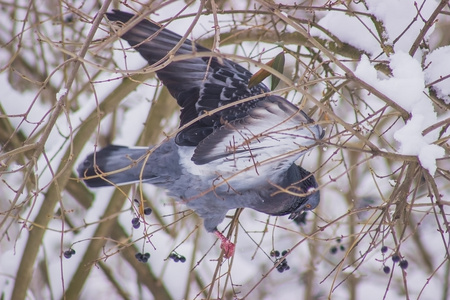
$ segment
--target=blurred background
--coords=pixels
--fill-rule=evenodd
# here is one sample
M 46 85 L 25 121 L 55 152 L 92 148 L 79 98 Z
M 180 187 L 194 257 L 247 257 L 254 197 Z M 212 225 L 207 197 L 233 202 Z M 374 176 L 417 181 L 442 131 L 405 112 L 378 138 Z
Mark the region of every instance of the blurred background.
M 300 1 L 248 1 L 226 0 L 194 1 L 0 1 L 0 87 L 0 299 L 234 299 L 449 299 L 450 269 L 449 253 L 450 167 L 449 159 L 450 89 L 450 9 L 447 1 L 426 0 Z M 179 111 L 177 105 L 140 56 L 112 35 L 111 26 L 103 14 L 113 8 L 144 15 L 240 64 L 254 73 L 283 52 L 285 65 L 274 69 L 285 76 L 276 85 L 272 76 L 263 81 L 276 92 L 296 104 L 327 130 L 322 143 L 297 162 L 315 174 L 320 186 L 321 204 L 296 222 L 284 217 L 272 217 L 247 209 L 229 212 L 229 217 L 219 226 L 237 243 L 234 258 L 223 260 L 215 237 L 204 230 L 200 218 L 160 190 L 147 184 L 89 190 L 77 177 L 76 167 L 88 154 L 109 144 L 146 146 L 155 145 L 177 132 Z M 281 273 L 277 267 L 283 254 L 290 268 Z M 136 258 L 136 253 L 151 254 L 146 264 Z M 132 218 L 146 219 L 137 230 L 133 227 Z M 139 208 L 140 203 L 154 212 L 147 216 Z M 237 222 L 236 229 L 228 233 L 229 222 Z

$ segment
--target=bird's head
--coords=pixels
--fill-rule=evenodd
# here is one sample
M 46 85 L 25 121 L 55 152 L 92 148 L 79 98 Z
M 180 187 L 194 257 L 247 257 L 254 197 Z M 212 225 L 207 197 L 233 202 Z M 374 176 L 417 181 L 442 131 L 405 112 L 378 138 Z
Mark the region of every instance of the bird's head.
M 303 212 L 315 209 L 318 205 L 320 201 L 320 192 L 318 189 L 318 185 L 314 175 L 299 166 L 294 164 L 287 170 L 282 186 L 278 187 L 276 192 L 271 195 L 272 210 L 271 215 L 280 216 L 290 214 L 289 218 L 294 219 L 302 214 Z M 275 207 L 278 207 L 277 211 L 273 211 Z

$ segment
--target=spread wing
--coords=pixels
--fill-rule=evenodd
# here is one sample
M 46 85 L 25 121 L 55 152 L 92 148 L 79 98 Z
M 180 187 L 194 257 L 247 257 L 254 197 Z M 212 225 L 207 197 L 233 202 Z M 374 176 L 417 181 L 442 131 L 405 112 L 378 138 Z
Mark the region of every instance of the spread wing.
M 219 60 L 208 55 L 211 51 L 187 39 L 180 47 L 175 55 L 198 53 L 195 57 L 184 60 L 171 62 L 161 70 L 155 72 L 182 108 L 180 117 L 181 121 L 180 127 L 209 111 L 236 101 L 270 91 L 265 85 L 259 84 L 251 88 L 247 87 L 252 74 L 241 66 L 227 59 Z M 150 65 L 159 64 L 183 37 L 147 20 L 143 20 L 121 36 L 148 61 Z M 203 140 L 226 122 L 230 122 L 245 117 L 248 113 L 261 99 L 256 99 L 222 110 L 215 114 L 205 117 L 177 134 L 176 143 L 181 146 L 196 146 Z M 115 10 L 107 14 L 108 20 L 126 23 L 135 16 L 125 12 Z M 201 53 L 207 54 L 201 58 Z
M 239 166 L 239 169 L 254 166 L 272 165 L 271 168 L 282 169 L 289 167 L 299 157 L 315 145 L 317 140 L 323 137 L 323 130 L 320 126 L 313 124 L 311 119 L 297 107 L 282 97 L 276 96 L 268 96 L 260 101 L 253 107 L 249 109 L 246 116 L 226 123 L 199 143 L 194 152 L 192 159 L 196 164 L 207 164 L 214 161 L 222 161 L 222 170 L 227 164 L 231 166 Z

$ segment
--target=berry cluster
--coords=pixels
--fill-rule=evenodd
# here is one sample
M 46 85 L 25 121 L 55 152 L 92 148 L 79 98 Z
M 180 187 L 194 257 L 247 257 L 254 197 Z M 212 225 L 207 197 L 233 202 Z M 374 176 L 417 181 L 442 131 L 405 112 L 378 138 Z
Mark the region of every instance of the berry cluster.
M 400 268 L 404 270 L 407 269 L 409 264 L 407 260 L 405 259 L 401 259 L 400 255 L 398 253 L 394 253 L 391 258 L 394 264 L 397 263 L 398 263 Z M 383 271 L 385 274 L 389 274 L 391 270 L 389 266 L 385 266 L 383 267 Z M 383 255 L 388 251 L 388 247 L 386 246 L 382 246 L 381 251 L 381 252 Z
M 64 257 L 68 259 L 72 257 L 72 255 L 73 255 L 77 252 L 73 249 L 71 248 L 68 250 L 64 251 L 63 256 L 64 254 Z
M 276 260 L 275 264 L 278 263 L 279 260 L 282 259 L 281 263 L 277 266 L 277 271 L 281 273 L 290 269 L 290 267 L 287 263 L 287 260 L 284 258 L 285 259 L 281 258 Z
M 173 252 L 169 255 L 169 258 L 173 260 L 175 262 L 179 262 L 179 261 L 183 263 L 186 261 L 186 258 L 183 256 L 177 253 Z
M 136 218 L 133 218 L 131 222 L 134 229 L 138 229 L 140 226 L 140 219 L 138 217 L 134 217 Z
M 395 263 L 399 263 L 400 268 L 402 269 L 406 269 L 408 268 L 408 264 L 409 264 L 407 260 L 405 259 L 401 259 L 399 255 L 398 254 L 394 254 L 392 257 L 392 261 Z
M 137 260 L 143 263 L 147 263 L 147 262 L 150 257 L 150 253 L 146 252 L 148 253 L 142 254 L 144 253 L 136 253 L 135 256 Z
M 340 244 L 342 240 L 340 239 L 342 238 L 338 238 L 337 237 L 336 242 L 341 245 L 339 245 L 339 249 L 342 251 L 345 251 L 345 246 L 341 244 Z M 330 253 L 332 254 L 336 254 L 338 251 L 338 246 L 332 246 L 330 249 Z
M 281 273 L 290 269 L 289 264 L 288 266 L 287 259 L 285 258 L 277 258 L 280 256 L 280 252 L 277 250 L 273 250 L 270 252 L 270 256 L 273 257 L 277 257 L 275 264 L 278 264 L 278 266 L 276 267 L 279 273 L 280 272 Z M 289 251 L 285 250 L 281 252 L 281 256 L 285 256 L 288 252 Z
M 140 224 L 141 222 L 139 217 L 134 217 L 131 222 L 134 229 L 138 229 L 139 228 L 141 224 Z M 147 207 L 143 209 L 143 214 L 146 215 L 150 215 L 152 213 L 152 209 L 149 207 Z M 134 201 L 139 203 L 141 203 L 137 200 Z

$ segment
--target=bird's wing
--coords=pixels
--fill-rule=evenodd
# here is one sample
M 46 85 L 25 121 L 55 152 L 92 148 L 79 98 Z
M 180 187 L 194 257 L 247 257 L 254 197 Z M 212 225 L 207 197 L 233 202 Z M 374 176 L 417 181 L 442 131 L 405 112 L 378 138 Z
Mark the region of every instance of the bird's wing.
M 211 57 L 211 51 L 191 41 L 187 38 L 174 55 L 197 55 L 188 59 L 177 61 L 171 61 L 167 66 L 155 72 L 182 108 L 180 127 L 209 111 L 236 101 L 270 91 L 264 84 L 259 84 L 249 89 L 248 82 L 252 75 L 248 70 L 230 60 Z M 160 64 L 163 58 L 169 59 L 168 55 L 183 37 L 145 19 L 144 19 L 121 36 L 148 61 L 150 65 Z M 236 105 L 212 115 L 208 115 L 179 133 L 176 138 L 177 144 L 181 146 L 196 146 L 216 129 L 221 126 L 223 122 L 229 122 L 244 117 L 247 113 L 260 99 L 256 99 L 251 101 Z M 107 15 L 109 20 L 125 23 L 135 16 L 125 12 L 115 10 Z M 206 53 L 202 58 L 201 53 Z
M 320 126 L 315 124 L 303 111 L 282 97 L 276 96 L 268 96 L 249 109 L 246 117 L 224 123 L 222 127 L 215 131 L 198 144 L 191 159 L 196 165 L 216 165 L 216 169 L 221 171 L 226 179 L 226 173 L 231 174 L 247 170 L 258 173 L 269 174 L 287 169 L 297 159 L 317 143 L 317 139 L 322 139 L 324 131 Z

